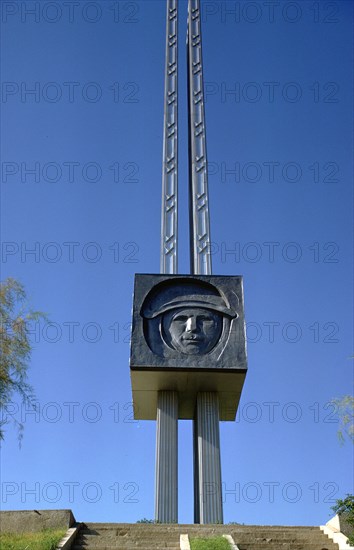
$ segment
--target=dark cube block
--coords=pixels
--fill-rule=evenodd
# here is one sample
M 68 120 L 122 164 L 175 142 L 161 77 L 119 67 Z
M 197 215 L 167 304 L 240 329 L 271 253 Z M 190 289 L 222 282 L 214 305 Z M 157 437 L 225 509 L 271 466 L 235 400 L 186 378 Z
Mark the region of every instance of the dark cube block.
M 246 357 L 242 279 L 238 276 L 202 276 L 137 274 L 135 280 L 130 368 L 211 369 L 246 369 Z M 200 315 L 189 321 L 189 328 L 182 339 L 178 340 L 178 324 L 181 328 L 188 323 L 188 315 L 195 316 L 194 312 Z M 176 324 L 176 338 L 173 333 L 172 323 Z
M 227 392 L 229 399 L 223 403 L 233 412 L 222 415 L 226 419 L 235 414 L 240 393 L 247 368 L 242 277 L 238 276 L 167 275 L 137 274 L 135 278 L 130 367 L 131 371 L 135 412 L 137 418 L 154 417 L 155 411 L 156 392 L 163 389 L 175 390 L 181 394 L 181 418 L 190 418 L 193 413 L 193 400 L 197 391 L 218 391 L 221 397 Z

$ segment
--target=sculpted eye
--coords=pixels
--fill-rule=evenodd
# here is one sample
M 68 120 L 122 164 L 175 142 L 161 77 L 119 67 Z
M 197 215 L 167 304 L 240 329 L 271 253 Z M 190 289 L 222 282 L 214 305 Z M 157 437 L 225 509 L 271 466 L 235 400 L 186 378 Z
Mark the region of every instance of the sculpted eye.
M 214 323 L 214 319 L 210 317 L 206 316 L 202 316 L 198 319 L 201 319 L 199 320 L 205 323 L 207 322 L 210 323 Z
M 174 317 L 172 321 L 173 322 L 180 322 L 182 323 L 187 322 L 188 318 L 188 317 L 183 315 L 179 315 L 175 317 Z

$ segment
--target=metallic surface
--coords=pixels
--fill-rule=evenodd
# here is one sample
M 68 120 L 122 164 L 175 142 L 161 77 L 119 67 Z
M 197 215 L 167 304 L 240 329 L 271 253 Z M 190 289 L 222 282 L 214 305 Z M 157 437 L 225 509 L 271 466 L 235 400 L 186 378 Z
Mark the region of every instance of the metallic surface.
M 194 433 L 195 453 L 194 457 L 195 465 L 195 471 L 194 482 L 195 486 L 194 497 L 194 523 L 209 524 L 223 523 L 223 514 L 220 453 L 219 416 L 219 407 L 218 394 L 215 392 L 202 392 L 197 395 L 196 409 L 194 425 Z
M 178 21 L 177 0 L 167 0 L 166 27 L 166 48 L 165 71 L 163 147 L 162 198 L 160 272 L 172 274 L 177 273 L 177 231 L 178 227 L 177 212 L 178 184 L 178 84 Z M 178 494 L 177 487 L 178 465 L 178 393 L 166 390 L 157 393 L 155 488 L 155 520 L 164 523 L 177 523 L 178 515 Z
M 188 7 L 187 59 L 188 69 L 188 101 L 189 123 L 189 161 L 190 233 L 191 274 L 211 274 L 212 270 L 210 250 L 210 232 L 207 168 L 206 132 L 204 106 L 202 49 L 201 22 L 201 17 L 199 0 L 189 0 Z
M 164 109 L 163 152 L 162 197 L 161 228 L 161 261 L 160 272 L 165 273 L 177 273 L 177 204 L 178 182 L 178 101 L 177 93 L 178 89 L 178 78 L 177 67 L 178 55 L 177 51 L 178 41 L 178 23 L 177 0 L 167 0 L 166 31 L 166 51 L 165 74 Z
M 219 419 L 234 420 L 247 369 L 243 307 L 242 277 L 212 277 L 205 118 L 204 107 L 201 17 L 199 0 L 188 0 L 187 67 L 188 77 L 189 167 L 189 216 L 191 275 L 180 276 L 183 280 L 172 282 L 172 278 L 177 277 L 177 128 L 178 124 L 177 115 L 177 0 L 167 0 L 163 157 L 161 241 L 161 275 L 137 275 L 135 286 L 130 364 L 135 418 L 157 418 L 155 519 L 160 523 L 177 523 L 177 430 L 178 418 L 193 418 L 195 523 L 223 523 L 221 485 Z M 203 323 L 198 336 L 188 337 L 184 334 L 198 323 Z M 179 327 L 185 322 L 186 328 Z
M 189 0 L 188 5 L 187 61 L 188 67 L 189 121 L 189 162 L 190 180 L 189 185 L 190 207 L 190 239 L 191 273 L 209 275 L 212 271 L 210 248 L 211 242 L 210 231 L 206 140 L 206 130 L 204 106 L 203 73 L 201 22 L 200 4 L 199 0 Z M 215 404 L 209 410 L 203 405 L 208 399 L 217 404 L 218 396 L 216 392 L 198 394 L 193 428 L 194 462 L 194 479 L 195 523 L 222 523 L 223 519 L 221 492 L 220 446 L 219 431 L 219 413 L 218 408 Z M 209 487 L 218 487 L 218 496 L 212 497 L 209 491 Z M 213 445 L 210 445 L 209 437 L 212 437 Z
M 178 523 L 178 456 L 177 450 L 178 432 L 178 396 L 176 392 L 172 391 L 159 391 L 157 401 L 156 460 L 155 495 L 155 520 L 162 523 Z

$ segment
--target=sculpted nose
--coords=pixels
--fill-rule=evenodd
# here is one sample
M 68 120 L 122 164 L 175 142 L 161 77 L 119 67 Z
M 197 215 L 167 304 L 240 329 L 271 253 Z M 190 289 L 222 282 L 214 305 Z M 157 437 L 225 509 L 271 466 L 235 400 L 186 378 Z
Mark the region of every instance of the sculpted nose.
M 196 331 L 197 327 L 196 320 L 194 317 L 189 317 L 187 321 L 186 327 L 186 331 L 191 332 L 192 332 Z

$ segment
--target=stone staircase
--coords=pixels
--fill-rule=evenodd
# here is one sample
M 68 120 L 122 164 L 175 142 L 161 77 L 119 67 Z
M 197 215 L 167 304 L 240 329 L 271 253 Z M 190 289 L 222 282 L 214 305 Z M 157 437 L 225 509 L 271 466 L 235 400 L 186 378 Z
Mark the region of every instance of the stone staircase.
M 219 525 L 215 526 L 185 526 L 184 532 L 188 534 L 190 538 L 225 535 L 231 535 L 239 550 L 338 550 L 339 547 L 321 531 L 319 527 L 285 526 L 274 526 Z
M 180 530 L 173 526 L 158 524 L 120 524 L 89 523 L 83 524 L 76 538 L 71 550 L 152 550 L 180 550 Z
M 189 538 L 226 534 L 231 535 L 239 550 L 338 550 L 338 546 L 321 531 L 319 527 L 308 527 L 266 526 L 223 525 L 225 526 L 216 526 L 211 530 L 206 527 L 202 528 L 203 533 L 193 527 L 187 530 Z
M 236 525 L 204 525 L 138 524 L 86 523 L 82 524 L 71 550 L 180 550 L 180 534 L 188 534 L 189 538 L 203 538 L 224 535 L 231 535 L 239 550 L 338 550 L 338 546 L 321 531 L 319 527 L 252 526 Z

